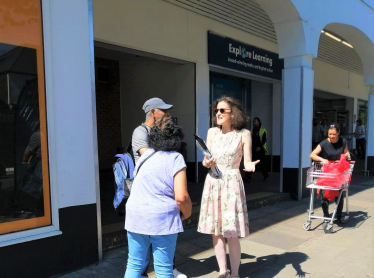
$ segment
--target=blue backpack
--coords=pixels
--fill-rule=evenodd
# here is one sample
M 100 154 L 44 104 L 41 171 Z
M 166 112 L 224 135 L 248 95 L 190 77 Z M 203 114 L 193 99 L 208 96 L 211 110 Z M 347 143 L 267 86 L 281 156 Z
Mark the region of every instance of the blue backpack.
M 121 206 L 121 203 L 130 196 L 130 193 L 134 177 L 133 178 L 133 174 L 135 167 L 135 161 L 132 149 L 132 138 L 131 138 L 125 153 L 121 154 L 115 154 L 116 162 L 112 165 L 115 179 L 114 188 L 115 193 L 114 197 L 113 204 L 116 210 L 118 210 L 121 215 L 124 211 L 123 206 Z M 148 130 L 144 124 L 141 125 L 148 133 Z
M 134 163 L 132 158 L 128 152 L 123 154 L 119 154 L 115 155 L 116 161 L 113 165 L 113 170 L 115 181 L 114 185 L 115 193 L 113 203 L 116 210 L 120 205 L 123 200 L 129 197 L 133 179 Z

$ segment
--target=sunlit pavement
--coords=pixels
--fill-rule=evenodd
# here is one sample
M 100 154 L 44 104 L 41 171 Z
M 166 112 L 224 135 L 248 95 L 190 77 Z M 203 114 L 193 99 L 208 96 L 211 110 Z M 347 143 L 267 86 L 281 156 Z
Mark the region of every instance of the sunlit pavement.
M 374 277 L 374 220 L 372 216 L 374 212 L 374 177 L 364 177 L 358 173 L 353 177 L 349 192 L 350 221 L 346 224 L 334 225 L 332 234 L 325 234 L 320 220 L 312 220 L 311 231 L 304 231 L 303 225 L 307 219 L 306 211 L 309 206 L 309 198 L 299 201 L 287 201 L 249 211 L 251 236 L 241 239 L 242 253 L 240 272 L 241 277 L 261 278 L 276 277 L 311 277 L 315 278 L 340 277 L 358 278 L 363 277 Z M 176 262 L 178 270 L 184 273 L 189 277 L 218 277 L 218 269 L 212 246 L 211 237 L 196 232 L 196 227 L 191 227 L 179 236 L 176 253 Z M 104 260 L 98 264 L 90 266 L 62 276 L 62 278 L 78 278 L 89 277 L 112 278 L 124 276 L 127 257 L 127 246 L 104 252 Z M 315 215 L 322 215 L 318 200 L 315 203 Z M 150 272 L 149 277 L 155 277 L 154 272 Z M 330 205 L 331 213 L 334 205 Z

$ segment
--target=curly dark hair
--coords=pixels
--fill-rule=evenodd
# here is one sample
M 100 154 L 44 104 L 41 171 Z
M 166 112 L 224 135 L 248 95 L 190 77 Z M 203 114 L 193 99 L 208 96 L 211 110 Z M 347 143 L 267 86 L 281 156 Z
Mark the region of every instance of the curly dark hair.
M 219 103 L 223 101 L 227 103 L 230 107 L 231 108 L 231 112 L 234 116 L 231 123 L 231 128 L 232 128 L 236 130 L 240 130 L 246 127 L 249 120 L 249 117 L 244 110 L 244 109 L 241 104 L 237 99 L 231 97 L 223 96 L 215 101 L 212 106 L 213 111 L 217 108 L 218 104 Z M 215 115 L 213 118 L 213 122 L 217 127 L 217 121 Z
M 148 138 L 148 143 L 149 147 L 157 151 L 178 151 L 181 146 L 182 140 L 184 137 L 182 130 L 173 120 L 169 118 L 169 119 L 157 121 L 150 131 Z

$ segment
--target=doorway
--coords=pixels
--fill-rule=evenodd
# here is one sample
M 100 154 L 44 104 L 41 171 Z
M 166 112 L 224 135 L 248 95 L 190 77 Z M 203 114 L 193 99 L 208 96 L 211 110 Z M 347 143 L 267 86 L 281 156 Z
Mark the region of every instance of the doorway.
M 195 64 L 166 57 L 157 56 L 152 54 L 100 43 L 95 44 L 96 101 L 98 136 L 101 213 L 103 250 L 126 244 L 126 234 L 124 228 L 126 214 L 123 208 L 119 213 L 113 208 L 114 188 L 114 178 L 112 166 L 115 161 L 114 154 L 122 153 L 126 150 L 132 136 L 133 129 L 145 121 L 145 114 L 142 108 L 144 102 L 153 97 L 158 97 L 173 105 L 171 116 L 178 121 L 185 134 L 187 175 L 194 177 L 193 167 L 195 163 L 195 145 L 193 135 L 196 129 L 195 108 Z

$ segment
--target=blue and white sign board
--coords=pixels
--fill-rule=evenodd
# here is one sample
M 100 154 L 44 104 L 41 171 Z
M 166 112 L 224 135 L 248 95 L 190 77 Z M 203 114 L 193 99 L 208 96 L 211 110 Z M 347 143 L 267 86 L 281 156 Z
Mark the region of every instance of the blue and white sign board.
M 242 43 L 242 42 L 208 32 L 208 62 L 209 64 L 232 69 L 257 75 L 273 79 L 282 80 L 282 70 L 284 66 L 283 59 L 279 59 L 279 55 L 275 53 L 258 48 L 254 46 Z

